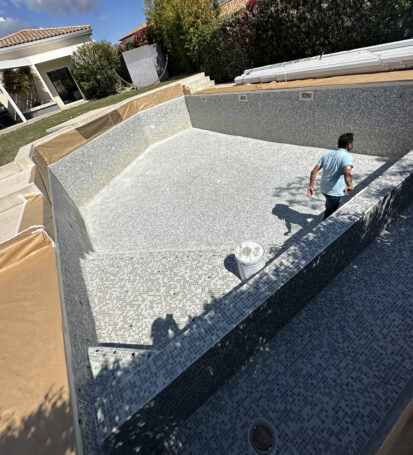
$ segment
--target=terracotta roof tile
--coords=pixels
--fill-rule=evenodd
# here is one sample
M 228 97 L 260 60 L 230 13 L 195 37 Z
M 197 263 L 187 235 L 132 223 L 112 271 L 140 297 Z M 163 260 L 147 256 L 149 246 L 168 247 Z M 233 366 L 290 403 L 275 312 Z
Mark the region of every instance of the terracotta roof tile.
M 131 36 L 138 31 L 147 27 L 147 23 L 146 21 L 140 25 L 129 32 L 122 37 L 118 39 L 120 40 L 118 41 L 122 41 L 127 38 Z
M 53 37 L 72 33 L 84 30 L 92 30 L 92 27 L 89 25 L 82 25 L 80 26 L 73 26 L 61 27 L 47 28 L 27 29 L 21 30 L 10 35 L 0 38 L 0 48 L 3 48 L 12 46 L 31 42 L 49 38 Z
M 229 1 L 221 6 L 221 10 L 220 15 L 221 17 L 229 15 L 238 11 L 245 8 L 248 1 L 249 0 L 229 0 Z

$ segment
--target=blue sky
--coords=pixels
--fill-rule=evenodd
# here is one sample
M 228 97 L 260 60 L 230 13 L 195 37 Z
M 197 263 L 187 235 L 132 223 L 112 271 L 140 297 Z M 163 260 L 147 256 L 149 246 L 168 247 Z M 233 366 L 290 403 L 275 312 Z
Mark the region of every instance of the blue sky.
M 145 0 L 25 0 L 0 0 L 0 38 L 23 28 L 42 27 L 49 27 L 90 24 L 93 28 L 92 39 L 97 40 L 105 39 L 111 42 L 117 42 L 119 38 L 143 22 L 145 18 L 143 10 Z

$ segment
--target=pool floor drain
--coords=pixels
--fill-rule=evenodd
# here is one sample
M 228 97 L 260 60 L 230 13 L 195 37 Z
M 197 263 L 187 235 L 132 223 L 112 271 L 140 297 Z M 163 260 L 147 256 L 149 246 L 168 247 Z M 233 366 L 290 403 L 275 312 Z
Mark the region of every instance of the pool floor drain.
M 274 431 L 268 423 L 262 420 L 257 420 L 250 428 L 249 440 L 251 445 L 255 452 L 261 455 L 268 455 L 272 453 L 275 446 L 275 440 Z

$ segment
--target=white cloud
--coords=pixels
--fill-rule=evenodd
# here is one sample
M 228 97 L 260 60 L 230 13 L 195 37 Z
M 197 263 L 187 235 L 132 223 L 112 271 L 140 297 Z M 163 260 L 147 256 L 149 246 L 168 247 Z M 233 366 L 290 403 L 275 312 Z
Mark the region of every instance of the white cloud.
M 0 17 L 0 38 L 6 36 L 15 32 L 22 29 L 32 28 L 37 27 L 34 25 L 26 22 L 22 22 L 18 19 L 16 19 L 8 17 Z
M 11 0 L 16 6 L 20 6 L 21 3 L 25 3 L 30 10 L 39 11 L 44 11 L 50 14 L 56 14 L 63 13 L 70 14 L 76 12 L 88 12 L 94 9 L 95 5 L 101 1 L 101 0 L 32 0 Z

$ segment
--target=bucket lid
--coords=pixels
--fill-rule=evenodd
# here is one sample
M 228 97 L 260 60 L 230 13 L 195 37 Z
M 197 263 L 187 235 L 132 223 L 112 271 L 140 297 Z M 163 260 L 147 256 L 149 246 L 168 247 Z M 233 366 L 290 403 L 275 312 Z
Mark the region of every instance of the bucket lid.
M 237 261 L 245 265 L 252 265 L 256 264 L 261 261 L 265 253 L 265 248 L 260 244 L 255 242 L 249 241 L 245 241 L 247 242 L 242 242 L 241 246 L 236 247 L 235 254 Z

